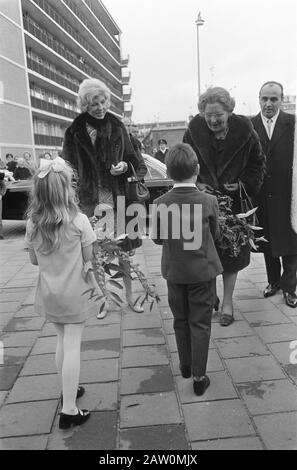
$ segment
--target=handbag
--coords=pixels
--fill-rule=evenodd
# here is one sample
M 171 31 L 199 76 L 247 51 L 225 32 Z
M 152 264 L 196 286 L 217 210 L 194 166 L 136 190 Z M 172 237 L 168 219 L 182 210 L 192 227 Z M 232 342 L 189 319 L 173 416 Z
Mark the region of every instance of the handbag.
M 133 176 L 128 178 L 127 181 L 127 187 L 126 196 L 128 201 L 131 202 L 143 202 L 149 199 L 150 197 L 150 193 L 146 185 L 139 180 L 135 171 L 134 167 L 130 161 L 129 163 L 130 165 L 132 170 Z
M 240 179 L 239 182 L 239 190 L 241 213 L 246 213 L 251 210 L 254 209 L 251 199 L 248 194 L 242 181 Z M 258 219 L 255 212 L 254 213 L 247 217 L 247 222 L 251 225 L 256 227 L 259 223 Z

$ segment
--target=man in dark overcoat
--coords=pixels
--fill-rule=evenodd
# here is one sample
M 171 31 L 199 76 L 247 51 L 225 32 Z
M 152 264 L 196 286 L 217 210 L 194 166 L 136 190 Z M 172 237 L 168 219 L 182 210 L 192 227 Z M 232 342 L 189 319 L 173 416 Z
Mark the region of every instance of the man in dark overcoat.
M 293 229 L 293 220 L 296 216 L 297 206 L 293 207 L 292 200 L 297 200 L 292 192 L 293 182 L 293 175 L 295 116 L 282 111 L 281 106 L 283 98 L 283 87 L 280 83 L 272 81 L 264 84 L 260 89 L 259 98 L 261 112 L 256 116 L 252 118 L 252 123 L 260 138 L 263 150 L 267 158 L 267 170 L 263 185 L 257 198 L 259 225 L 264 228 L 264 234 L 269 243 L 262 243 L 261 249 L 264 253 L 267 274 L 268 284 L 263 293 L 265 298 L 273 295 L 281 288 L 287 305 L 293 308 L 297 307 L 296 285 L 297 281 L 296 273 L 297 269 L 297 234 Z

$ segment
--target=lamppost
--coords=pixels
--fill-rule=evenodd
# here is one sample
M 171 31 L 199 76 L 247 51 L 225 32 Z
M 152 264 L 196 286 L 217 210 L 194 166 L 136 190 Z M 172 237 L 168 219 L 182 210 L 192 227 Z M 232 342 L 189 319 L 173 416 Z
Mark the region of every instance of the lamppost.
M 197 28 L 197 52 L 198 70 L 198 101 L 200 97 L 200 66 L 199 47 L 199 26 L 202 26 L 204 23 L 204 21 L 201 16 L 201 12 L 199 12 L 198 15 L 197 20 L 195 21 Z

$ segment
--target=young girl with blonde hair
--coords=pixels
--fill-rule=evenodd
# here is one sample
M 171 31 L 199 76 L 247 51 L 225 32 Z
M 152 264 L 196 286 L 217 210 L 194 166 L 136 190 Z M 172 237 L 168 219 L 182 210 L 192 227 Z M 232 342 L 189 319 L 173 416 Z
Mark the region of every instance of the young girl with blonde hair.
M 31 263 L 39 266 L 39 276 L 35 300 L 35 310 L 49 321 L 53 323 L 57 332 L 56 366 L 62 387 L 62 410 L 59 421 L 60 429 L 66 429 L 73 425 L 80 425 L 90 417 L 89 410 L 79 410 L 76 405 L 76 399 L 83 395 L 85 391 L 83 387 L 79 385 L 81 339 L 85 321 L 91 309 L 97 307 L 82 293 L 90 287 L 83 274 L 84 263 L 93 259 L 93 244 L 96 238 L 87 216 L 81 213 L 78 208 L 72 183 L 73 172 L 69 164 L 59 157 L 53 160 L 41 159 L 39 168 L 33 179 L 33 195 L 30 207 L 26 231 L 26 239 Z

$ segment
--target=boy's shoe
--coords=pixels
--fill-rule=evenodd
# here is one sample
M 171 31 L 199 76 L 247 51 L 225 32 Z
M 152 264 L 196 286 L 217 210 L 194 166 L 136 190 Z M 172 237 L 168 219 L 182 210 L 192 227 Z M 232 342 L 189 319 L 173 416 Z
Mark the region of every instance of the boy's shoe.
M 191 366 L 187 365 L 180 365 L 180 369 L 182 377 L 185 378 L 190 378 L 192 374 L 191 371 Z
M 63 413 L 60 414 L 59 423 L 59 428 L 62 429 L 67 429 L 71 427 L 72 426 L 80 425 L 82 424 L 90 418 L 90 414 L 89 410 L 85 410 L 85 409 L 82 410 L 78 409 L 78 413 L 75 415 L 71 415 Z
M 206 375 L 201 378 L 197 379 L 196 380 L 194 376 L 193 387 L 194 393 L 199 396 L 203 395 L 210 384 L 210 380 L 208 376 Z

